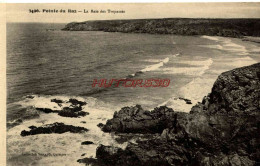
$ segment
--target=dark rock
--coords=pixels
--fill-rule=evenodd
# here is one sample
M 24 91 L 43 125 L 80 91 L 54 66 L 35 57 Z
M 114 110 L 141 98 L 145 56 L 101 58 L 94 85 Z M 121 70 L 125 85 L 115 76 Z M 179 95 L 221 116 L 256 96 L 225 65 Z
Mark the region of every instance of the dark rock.
M 180 100 L 184 100 L 186 103 L 187 104 L 192 104 L 191 100 L 189 99 L 184 98 L 180 97 L 179 98 Z
M 34 126 L 29 126 L 28 128 L 32 129 L 36 129 L 38 127 Z
M 102 130 L 106 132 L 110 132 L 114 131 L 124 133 L 160 133 L 166 128 L 171 126 L 172 125 L 172 121 L 175 117 L 174 116 L 174 111 L 170 108 L 163 106 L 156 108 L 152 111 L 144 111 L 140 105 L 137 105 L 133 107 L 126 107 L 122 108 L 119 112 L 115 112 L 114 115 L 113 119 L 107 121 L 107 122 L 102 128 Z
M 58 99 L 51 99 L 51 102 L 54 102 L 58 104 L 63 103 L 63 101 Z
M 213 113 L 222 111 L 229 112 L 249 112 L 256 111 L 256 112 L 260 110 L 260 106 L 259 102 L 260 96 L 259 88 L 260 86 L 258 73 L 260 73 L 260 64 L 258 63 L 251 66 L 244 67 L 232 70 L 224 73 L 219 76 L 217 80 L 213 85 L 212 92 L 209 96 L 209 102 L 208 111 Z
M 64 107 L 61 111 L 58 112 L 58 115 L 65 117 L 83 117 L 89 114 L 88 112 L 80 111 L 78 110 L 82 110 L 77 107 L 72 108 L 68 107 Z
M 45 113 L 57 113 L 58 111 L 57 110 L 53 110 L 48 108 L 35 108 L 38 110 Z
M 81 145 L 85 145 L 94 144 L 92 141 L 85 141 L 81 143 Z
M 125 151 L 120 148 L 115 147 L 111 146 L 107 146 L 101 145 L 97 148 L 96 155 L 96 157 L 101 160 L 101 161 L 107 165 L 128 165 L 130 163 L 136 165 L 140 164 L 137 157 L 132 157 L 124 152 Z M 126 159 L 124 160 L 126 161 L 119 160 L 124 158 Z M 128 157 L 126 158 L 124 157 Z
M 61 109 L 63 110 L 54 110 L 47 108 L 35 108 L 38 110 L 45 113 L 58 113 L 58 115 L 65 117 L 82 117 L 87 115 L 90 113 L 82 111 L 82 106 L 87 104 L 86 103 L 86 102 L 79 101 L 75 99 L 69 99 L 70 104 L 71 103 L 70 107 L 65 107 Z M 62 100 L 52 99 L 51 98 L 51 102 L 55 102 L 55 103 L 59 104 L 60 107 L 62 102 L 63 104 L 63 101 Z
M 104 124 L 103 123 L 99 123 L 97 126 L 102 129 L 104 126 Z
M 86 132 L 89 130 L 83 127 L 68 125 L 63 124 L 65 123 L 57 123 L 56 121 L 56 123 L 44 125 L 39 127 L 31 127 L 33 128 L 29 131 L 24 130 L 21 132 L 21 136 L 35 135 L 40 134 L 46 134 L 57 133 L 59 134 L 67 132 L 75 133 L 79 133 Z
M 84 153 L 80 156 L 85 156 L 86 154 L 87 153 Z
M 71 105 L 78 105 L 83 106 L 87 104 L 86 102 L 83 102 L 76 99 L 69 99 L 69 102 L 73 104 Z
M 80 123 L 86 124 L 86 121 L 81 121 Z
M 113 119 L 109 120 L 102 130 L 107 131 L 115 131 L 121 133 L 133 132 L 138 133 L 161 133 L 159 137 L 154 137 L 144 140 L 139 140 L 134 143 L 128 143 L 126 149 L 122 149 L 109 146 L 100 145 L 97 149 L 96 155 L 98 160 L 108 165 L 150 165 L 154 166 L 161 165 L 165 166 L 170 165 L 187 165 L 191 166 L 196 165 L 208 166 L 217 165 L 246 165 L 251 166 L 256 165 L 259 160 L 260 153 L 259 149 L 260 145 L 260 103 L 260 79 L 257 74 L 260 73 L 260 63 L 250 66 L 236 69 L 226 72 L 220 75 L 214 84 L 212 92 L 199 103 L 193 107 L 190 113 L 180 113 L 169 111 L 168 107 L 158 108 L 151 112 L 142 110 L 140 106 L 130 107 L 126 107 L 115 113 Z M 148 132 L 144 130 L 144 127 L 148 128 Z M 156 129 L 156 125 L 161 126 Z M 162 118 L 164 123 L 160 122 Z M 140 122 L 146 123 L 146 125 Z
M 107 164 L 105 164 L 96 159 L 92 158 L 85 158 L 81 159 L 78 159 L 77 162 L 81 163 L 85 163 L 86 165 L 97 166 L 107 166 Z

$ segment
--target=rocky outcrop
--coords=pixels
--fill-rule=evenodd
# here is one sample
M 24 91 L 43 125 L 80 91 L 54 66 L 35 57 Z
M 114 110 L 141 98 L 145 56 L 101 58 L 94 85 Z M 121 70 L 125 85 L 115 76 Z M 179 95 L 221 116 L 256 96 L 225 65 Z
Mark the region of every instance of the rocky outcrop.
M 55 98 L 56 99 L 51 99 L 51 102 L 57 103 L 61 110 L 55 110 L 48 108 L 35 108 L 38 110 L 45 113 L 58 113 L 58 115 L 65 117 L 82 117 L 87 115 L 90 113 L 82 111 L 82 107 L 87 104 L 85 103 L 87 102 L 80 101 L 76 99 L 68 99 L 70 100 L 66 102 Z M 63 105 L 67 105 L 68 106 L 63 106 Z
M 129 20 L 104 20 L 96 21 L 76 22 L 70 23 L 65 26 L 62 30 L 71 31 L 99 31 L 112 32 L 135 33 L 140 33 L 163 34 L 191 35 L 198 35 L 221 36 L 231 37 L 254 36 L 260 36 L 260 19 L 218 19 L 184 18 L 168 18 L 164 19 L 151 19 Z
M 86 132 L 89 130 L 83 127 L 68 125 L 63 124 L 65 123 L 57 123 L 56 121 L 56 123 L 44 125 L 39 127 L 33 126 L 28 127 L 31 129 L 28 131 L 24 130 L 21 132 L 21 136 L 25 136 L 41 134 L 46 134 L 57 133 L 59 134 L 67 132 L 75 133 L 79 133 Z
M 102 128 L 102 130 L 106 132 L 110 132 L 114 131 L 124 133 L 160 133 L 166 128 L 170 126 L 174 118 L 176 118 L 173 110 L 170 108 L 163 106 L 156 108 L 152 111 L 143 110 L 141 106 L 137 105 L 133 107 L 126 107 L 122 108 L 119 112 L 115 112 L 113 118 L 113 119 L 107 121 L 107 122 Z
M 202 102 L 193 107 L 190 113 L 178 113 L 166 107 L 157 108 L 150 112 L 142 110 L 140 106 L 124 108 L 114 115 L 113 119 L 109 120 L 103 127 L 103 131 L 108 132 L 114 131 L 120 133 L 126 133 L 130 132 L 139 133 L 159 133 L 160 135 L 144 140 L 138 140 L 134 143 L 129 142 L 126 149 L 116 148 L 112 146 L 108 146 L 100 145 L 97 149 L 96 155 L 97 159 L 94 163 L 100 162 L 106 165 L 152 165 L 150 166 L 167 165 L 190 165 L 213 166 L 223 165 L 236 166 L 251 166 L 259 164 L 260 160 L 260 95 L 260 63 L 232 70 L 221 74 L 215 82 L 211 93 L 202 100 Z M 80 161 L 90 161 L 85 158 Z M 157 123 L 160 127 L 156 128 Z
M 81 112 L 82 108 L 80 107 L 75 107 L 71 108 L 69 107 L 64 107 L 60 112 L 59 110 L 58 115 L 65 117 L 79 117 L 83 116 L 82 117 L 87 115 L 90 113 L 82 111 Z

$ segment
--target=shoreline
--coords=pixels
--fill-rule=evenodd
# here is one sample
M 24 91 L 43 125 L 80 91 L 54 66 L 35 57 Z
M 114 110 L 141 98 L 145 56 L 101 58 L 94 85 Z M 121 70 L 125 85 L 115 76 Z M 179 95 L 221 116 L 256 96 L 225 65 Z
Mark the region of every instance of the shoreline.
M 189 18 L 166 18 L 162 19 L 149 19 L 127 20 L 100 20 L 80 22 L 75 22 L 69 23 L 61 30 L 68 31 L 97 31 L 112 32 L 135 33 L 161 34 L 189 35 L 188 36 L 200 35 L 217 36 L 230 37 L 241 38 L 244 36 L 260 36 L 260 19 L 211 19 Z
M 257 84 L 259 84 L 258 73 L 260 63 L 235 69 L 222 73 L 214 84 L 211 94 L 206 97 L 200 102 L 192 108 L 190 113 L 181 112 L 177 112 L 172 109 L 165 106 L 156 107 L 154 110 L 150 111 L 143 110 L 141 106 L 125 107 L 119 111 L 113 112 L 95 109 L 89 101 L 82 98 L 62 98 L 51 96 L 45 102 L 54 104 L 48 107 L 39 109 L 38 111 L 43 111 L 40 119 L 36 120 L 37 124 L 35 124 L 35 119 L 27 121 L 23 125 L 17 126 L 18 130 L 11 128 L 11 135 L 8 134 L 9 142 L 18 138 L 14 133 L 23 134 L 25 129 L 28 134 L 26 137 L 22 137 L 21 143 L 32 138 L 36 141 L 48 141 L 48 137 L 53 139 L 57 139 L 56 143 L 52 143 L 52 146 L 63 149 L 64 139 L 62 139 L 64 135 L 73 140 L 73 144 L 77 153 L 73 155 L 62 150 L 48 152 L 51 154 L 67 154 L 65 158 L 77 160 L 78 164 L 83 163 L 99 166 L 105 163 L 105 165 L 123 165 L 126 161 L 132 164 L 147 165 L 147 161 L 135 156 L 140 150 L 148 160 L 152 161 L 156 164 L 163 162 L 164 165 L 172 165 L 170 160 L 154 157 L 158 154 L 167 156 L 161 148 L 166 148 L 172 154 L 169 158 L 182 158 L 183 156 L 175 152 L 176 148 L 186 151 L 184 145 L 176 144 L 175 139 L 185 142 L 187 135 L 192 141 L 187 143 L 195 149 L 200 148 L 202 142 L 207 144 L 207 140 L 214 145 L 207 145 L 202 152 L 207 154 L 218 155 L 222 158 L 226 156 L 218 151 L 209 153 L 207 148 L 215 148 L 219 142 L 227 141 L 225 136 L 219 138 L 210 132 L 225 132 L 229 139 L 230 131 L 226 121 L 229 121 L 232 115 L 232 121 L 240 122 L 237 124 L 233 124 L 235 128 L 239 128 L 245 117 L 244 113 L 237 109 L 238 105 L 232 104 L 232 111 L 227 114 L 224 112 L 215 112 L 216 110 L 227 109 L 225 105 L 221 105 L 216 93 L 221 93 L 220 97 L 231 98 L 231 103 L 239 103 L 233 95 L 237 94 L 242 94 L 250 88 L 250 93 L 257 93 Z M 58 107 L 64 108 L 70 104 L 74 111 L 82 111 L 75 108 L 83 106 L 82 110 L 90 113 L 85 117 L 88 119 L 65 117 L 60 117 Z M 234 94 L 225 93 L 226 89 L 219 89 L 221 84 L 232 82 L 233 78 L 230 74 L 236 74 L 239 79 L 235 84 L 242 88 Z M 251 118 L 250 125 L 254 125 L 256 120 L 253 116 L 258 116 L 260 113 L 253 109 L 252 104 L 242 106 L 241 108 L 246 108 L 248 118 Z M 226 162 L 235 162 L 231 159 L 235 157 L 245 161 L 247 165 L 252 165 L 254 157 L 249 159 L 242 156 L 239 151 L 235 156 L 230 155 Z M 16 156 L 18 155 L 17 159 L 27 157 L 22 155 L 29 151 L 24 151 L 23 153 L 8 157 L 10 164 L 15 164 Z M 33 104 L 35 99 L 43 100 L 38 96 L 27 96 L 27 105 Z M 256 81 L 256 85 L 252 87 L 243 86 L 247 77 L 250 77 L 249 81 Z M 192 160 L 197 162 L 198 158 L 191 158 L 185 159 L 185 156 L 181 162 L 186 165 Z M 53 155 L 39 156 L 36 162 L 44 162 L 43 157 L 53 159 Z M 244 96 L 240 100 L 253 102 L 258 99 Z M 222 161 L 213 157 L 211 162 L 215 163 L 222 162 Z M 35 154 L 45 154 L 45 151 L 34 151 Z M 256 139 L 252 135 L 248 134 L 245 138 Z M 190 148 L 191 155 L 194 155 L 196 150 Z M 58 161 L 67 162 L 62 160 L 62 156 L 54 156 L 58 157 Z M 179 98 L 188 104 L 189 100 L 184 98 Z M 46 109 L 55 109 L 54 112 L 46 112 Z M 51 134 L 51 132 L 64 133 L 62 134 Z M 180 132 L 186 133 L 184 138 Z M 234 88 L 231 83 L 228 88 Z M 60 127 L 58 126 L 65 126 L 66 130 Z M 220 125 L 220 129 L 214 127 Z M 193 134 L 198 131 L 199 135 Z M 248 131 L 252 132 L 250 126 Z M 208 134 L 209 138 L 203 136 Z M 168 142 L 172 140 L 174 144 Z M 134 163 L 135 159 L 139 163 Z M 208 122 L 207 118 L 212 119 Z M 256 96 L 252 94 L 248 96 Z M 205 154 L 200 154 L 205 157 Z M 180 162 L 179 160 L 174 162 Z M 118 160 L 114 159 L 121 158 Z
M 242 36 L 242 41 L 248 41 L 256 43 L 258 43 L 259 45 L 260 41 L 260 37 L 248 36 L 244 36 L 243 38 Z
M 110 166 L 129 165 L 138 165 L 142 166 L 149 165 L 211 165 L 245 165 L 252 166 L 259 162 L 259 152 L 257 148 L 260 144 L 254 141 L 259 138 L 257 124 L 259 123 L 260 109 L 258 103 L 259 97 L 257 94 L 260 86 L 260 62 L 252 65 L 234 69 L 223 73 L 219 76 L 214 85 L 210 94 L 204 98 L 192 108 L 190 113 L 176 112 L 171 108 L 164 106 L 156 108 L 152 111 L 143 110 L 141 106 L 137 105 L 133 107 L 124 107 L 119 112 L 115 112 L 112 119 L 110 119 L 104 124 L 99 124 L 99 126 L 105 133 L 114 133 L 129 143 L 125 149 L 109 146 L 99 145 L 96 152 L 97 159 L 93 158 L 83 158 L 78 160 L 79 163 L 91 164 L 95 166 L 104 165 Z M 138 134 L 148 134 L 146 139 L 144 136 L 138 136 Z M 244 86 L 251 83 L 252 87 Z M 250 94 L 245 94 L 250 88 Z M 131 141 L 133 137 L 136 137 L 134 142 Z M 229 93 L 232 88 L 233 92 Z M 243 101 L 247 101 L 246 105 Z

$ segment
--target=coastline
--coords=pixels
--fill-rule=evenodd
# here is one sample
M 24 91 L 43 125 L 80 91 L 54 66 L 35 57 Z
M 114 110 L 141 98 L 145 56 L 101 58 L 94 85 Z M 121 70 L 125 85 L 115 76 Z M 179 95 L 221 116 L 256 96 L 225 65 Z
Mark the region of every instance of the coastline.
M 101 165 L 153 165 L 203 165 L 207 166 L 212 165 L 245 165 L 252 166 L 258 163 L 260 154 L 257 141 L 259 138 L 259 125 L 259 109 L 260 68 L 260 62 L 253 65 L 234 69 L 221 74 L 215 82 L 210 94 L 204 98 L 192 108 L 190 113 L 176 112 L 172 109 L 165 106 L 162 106 L 151 111 L 143 110 L 141 106 L 137 105 L 133 107 L 124 107 L 119 112 L 115 112 L 112 119 L 108 120 L 105 124 L 99 124 L 99 126 L 105 133 L 114 133 L 119 136 L 128 143 L 125 149 L 119 148 L 112 146 L 99 145 L 96 152 L 97 159 L 91 158 L 83 158 L 78 160 L 78 162 L 96 166 Z
M 33 158 L 38 162 L 42 164 L 48 160 L 63 163 L 68 162 L 72 160 L 79 165 L 83 163 L 95 166 L 108 165 L 161 165 L 159 164 L 168 165 L 183 165 L 201 164 L 208 165 L 220 163 L 227 163 L 253 165 L 257 160 L 258 151 L 254 150 L 258 145 L 253 141 L 257 139 L 257 129 L 255 125 L 259 122 L 259 105 L 257 105 L 260 73 L 259 63 L 253 65 L 234 69 L 221 74 L 215 82 L 211 93 L 191 108 L 191 113 L 177 112 L 173 109 L 165 106 L 158 107 L 151 111 L 144 110 L 140 105 L 122 108 L 117 112 L 107 111 L 105 107 L 97 109 L 90 101 L 83 98 L 66 98 L 59 96 L 49 96 L 47 99 L 40 96 L 28 96 L 24 104 L 28 106 L 35 105 L 36 112 L 42 112 L 36 124 L 34 119 L 24 121 L 22 125 L 10 129 L 8 133 L 8 147 L 10 148 L 10 141 L 15 141 L 21 135 L 23 139 L 19 144 L 25 143 L 29 140 L 33 139 L 35 143 L 39 141 L 42 143 L 51 139 L 58 140 L 47 146 L 57 147 L 46 154 L 47 147 L 37 152 L 33 150 L 31 154 L 27 152 L 17 156 L 15 151 L 9 152 L 8 161 L 9 164 L 17 164 L 21 158 Z M 81 117 L 75 118 L 69 117 L 61 118 L 59 112 L 68 106 L 75 112 L 82 111 L 89 112 L 83 122 Z M 64 144 L 67 146 L 72 145 L 73 150 L 68 151 L 63 148 Z M 64 137 L 74 142 L 66 145 Z M 30 164 L 32 160 L 24 160 L 21 164 Z M 244 145 L 245 140 L 251 145 Z M 251 149 L 246 149 L 245 146 L 250 146 Z M 36 113 L 29 110 L 32 115 Z M 228 87 L 222 87 L 223 83 Z M 228 94 L 232 88 L 232 93 Z M 77 108 L 83 106 L 80 110 Z M 200 151 L 199 155 L 196 151 Z
M 73 22 L 66 25 L 62 30 L 67 31 L 97 31 L 112 32 L 135 33 L 163 34 L 187 35 L 189 36 L 200 35 L 217 36 L 230 37 L 241 38 L 244 36 L 260 36 L 260 19 L 209 19 L 193 18 L 195 19 L 187 18 L 166 18 L 164 19 L 156 19 L 116 20 L 102 20 L 79 22 Z
M 260 37 L 246 36 L 245 35 L 242 39 L 242 41 L 248 41 L 256 43 L 260 43 Z
M 17 151 L 9 151 L 9 162 L 13 162 L 12 165 L 17 165 L 16 161 L 26 159 L 23 164 L 29 165 L 32 162 L 26 157 L 34 158 L 35 154 L 38 154 L 36 161 L 39 164 L 46 164 L 48 160 L 49 162 L 64 163 L 72 161 L 80 165 L 77 161 L 82 163 L 87 162 L 90 160 L 96 162 L 96 157 L 100 159 L 100 156 L 96 155 L 96 149 L 100 144 L 105 145 L 101 149 L 105 146 L 111 146 L 115 149 L 123 149 L 127 148 L 127 145 L 132 143 L 136 145 L 139 140 L 145 140 L 149 141 L 152 138 L 160 137 L 162 129 L 151 134 L 141 133 L 110 133 L 101 131 L 99 127 L 103 127 L 107 120 L 113 119 L 113 112 L 123 107 L 113 108 L 108 111 L 104 108 L 99 108 L 91 106 L 91 100 L 84 98 L 57 96 L 52 95 L 46 96 L 37 95 L 35 96 L 27 96 L 28 98 L 22 103 L 28 106 L 34 106 L 39 109 L 35 112 L 29 108 L 24 111 L 30 115 L 25 115 L 25 117 L 30 117 L 33 119 L 27 119 L 23 122 L 17 122 L 18 127 L 11 129 L 11 133 L 8 133 L 9 145 L 11 145 L 15 142 L 19 143 L 20 147 L 27 144 L 32 138 L 35 143 L 30 144 L 30 148 L 22 148 Z M 248 64 L 239 62 L 247 62 L 252 64 L 253 60 L 247 57 L 248 53 L 242 50 L 246 49 L 229 40 L 223 40 L 226 38 L 215 38 L 210 37 L 210 40 L 218 41 L 209 46 L 212 47 L 216 47 L 213 44 L 224 43 L 221 48 L 228 51 L 236 51 L 232 54 L 238 55 L 237 62 L 231 56 L 228 61 L 237 63 L 240 66 L 245 66 Z M 59 104 L 63 105 L 68 105 L 70 100 L 75 98 L 79 101 L 88 103 L 80 111 L 88 112 L 89 114 L 85 116 L 86 118 L 81 117 L 76 118 L 66 117 L 61 117 L 58 112 Z M 211 58 L 207 57 L 207 59 L 193 62 L 194 66 L 190 68 L 196 70 L 198 75 L 203 75 L 213 62 Z M 175 96 L 178 98 L 173 98 L 173 105 L 178 101 L 179 106 L 190 111 L 191 104 L 188 104 L 191 98 L 183 96 Z M 167 120 L 167 114 L 165 117 L 161 117 L 161 113 L 164 115 L 159 108 L 159 114 L 155 111 L 151 117 L 156 118 L 164 118 L 166 117 L 165 121 L 174 121 L 174 116 Z M 64 131 L 54 130 L 54 133 L 49 133 L 50 129 L 52 132 L 54 128 L 59 128 L 61 125 L 66 129 L 66 133 L 60 134 Z M 71 131 L 82 129 L 77 127 L 83 127 L 88 129 L 82 133 L 72 133 Z M 39 133 L 35 135 L 28 135 L 25 137 L 21 136 L 23 130 L 26 133 Z M 50 150 L 50 149 L 60 149 L 60 152 L 52 151 L 44 156 L 44 154 Z M 202 83 L 204 84 L 202 80 L 196 83 L 196 79 L 191 82 L 198 86 Z M 147 67 L 143 68 L 143 72 L 151 68 L 151 64 Z M 205 91 L 205 85 L 202 91 L 205 96 L 209 91 Z M 162 61 L 158 61 L 158 60 L 154 62 L 157 67 Z M 211 82 L 208 78 L 203 76 L 204 81 Z M 164 122 L 160 121 L 158 126 L 164 126 Z M 54 143 L 48 144 L 52 140 L 58 140 Z M 93 144 L 85 144 L 82 142 L 93 142 Z M 193 61 L 185 61 L 181 63 L 191 63 Z M 148 120 L 148 129 L 150 123 L 154 123 Z M 40 117 L 38 120 L 38 114 L 41 110 Z M 180 116 L 187 115 L 184 113 L 180 113 Z M 77 113 L 78 109 L 71 109 Z M 177 108 L 172 107 L 175 113 Z M 186 90 L 188 93 L 191 89 L 187 88 Z M 203 63 L 202 70 L 199 66 Z M 31 155 L 27 152 L 34 151 Z M 178 58 L 179 54 L 173 54 Z M 51 108 L 54 112 L 49 112 Z M 190 87 L 195 86 L 192 83 Z M 236 65 L 232 67 L 236 69 Z M 197 100 L 201 101 L 201 97 Z M 192 101 L 193 104 L 198 103 Z M 76 127 L 71 128 L 71 125 Z M 22 151 L 21 155 L 18 154 Z M 206 44 L 204 47 L 208 47 Z M 154 130 L 152 126 L 151 130 Z M 195 65 L 196 63 L 199 68 Z M 67 110 L 62 111 L 67 112 Z

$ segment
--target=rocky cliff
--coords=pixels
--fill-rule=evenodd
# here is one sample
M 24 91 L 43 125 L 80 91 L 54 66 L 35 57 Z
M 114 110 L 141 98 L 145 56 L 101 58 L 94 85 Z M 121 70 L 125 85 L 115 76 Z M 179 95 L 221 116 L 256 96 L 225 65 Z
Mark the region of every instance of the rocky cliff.
M 69 31 L 98 31 L 113 32 L 136 33 L 164 34 L 190 35 L 198 35 L 221 36 L 231 37 L 254 36 L 260 36 L 260 19 L 202 19 L 180 18 L 168 18 L 166 19 L 150 19 L 128 20 L 106 20 L 96 21 L 76 22 L 70 23 L 65 26 L 62 30 Z
M 138 105 L 134 107 L 124 107 L 119 112 L 115 112 L 113 119 L 108 120 L 106 124 L 102 126 L 102 130 L 106 132 L 114 132 L 118 135 L 126 138 L 130 135 L 137 137 L 136 141 L 124 140 L 129 142 L 125 149 L 101 145 L 97 149 L 96 155 L 97 159 L 90 158 L 80 159 L 79 162 L 95 165 L 138 165 L 165 166 L 170 165 L 177 166 L 181 165 L 222 166 L 249 166 L 258 165 L 260 161 L 260 77 L 260 63 L 232 70 L 221 74 L 215 82 L 211 93 L 202 100 L 203 101 L 192 108 L 190 113 L 186 113 L 174 112 L 173 109 L 165 107 L 156 108 L 152 111 L 145 111 Z

